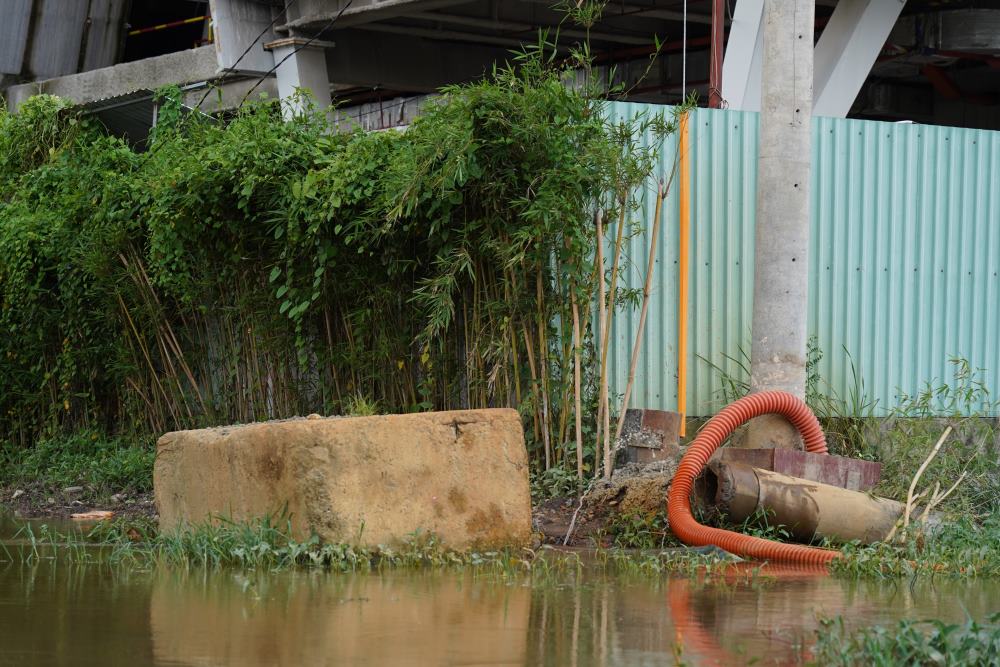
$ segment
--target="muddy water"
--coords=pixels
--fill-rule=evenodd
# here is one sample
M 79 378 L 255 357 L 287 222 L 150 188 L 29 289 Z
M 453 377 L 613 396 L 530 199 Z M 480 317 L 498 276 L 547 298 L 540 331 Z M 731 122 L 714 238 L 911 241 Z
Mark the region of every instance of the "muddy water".
M 1000 609 L 1000 583 L 979 581 L 961 583 L 849 582 L 809 573 L 777 571 L 765 579 L 738 576 L 703 585 L 684 578 L 608 577 L 597 573 L 540 582 L 523 577 L 505 581 L 495 577 L 458 572 L 339 575 L 316 572 L 241 573 L 229 571 L 141 571 L 43 560 L 27 566 L 0 551 L 0 655 L 0 665 L 435 665 L 659 665 L 672 663 L 678 654 L 686 664 L 798 664 L 804 659 L 819 616 L 842 615 L 855 625 L 891 622 L 901 617 L 963 620 L 966 613 L 978 619 Z

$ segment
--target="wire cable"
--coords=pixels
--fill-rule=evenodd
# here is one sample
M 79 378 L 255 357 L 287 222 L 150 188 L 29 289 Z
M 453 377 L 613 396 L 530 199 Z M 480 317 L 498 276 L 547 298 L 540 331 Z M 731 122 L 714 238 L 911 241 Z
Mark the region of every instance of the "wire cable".
M 287 10 L 296 4 L 299 0 L 290 0 L 277 14 L 273 19 L 254 39 L 246 48 L 233 64 L 232 67 L 224 69 L 228 71 L 234 71 L 245 56 L 246 57 L 256 44 L 264 37 L 287 12 Z M 195 108 L 200 109 L 201 105 L 213 90 L 213 86 L 209 86 L 205 94 L 199 101 Z

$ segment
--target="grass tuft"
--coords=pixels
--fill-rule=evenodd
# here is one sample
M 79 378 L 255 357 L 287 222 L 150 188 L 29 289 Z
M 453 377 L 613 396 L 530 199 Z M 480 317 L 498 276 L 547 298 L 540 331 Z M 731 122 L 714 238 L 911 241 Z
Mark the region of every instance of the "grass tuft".
M 946 665 L 950 667 L 976 666 L 980 667 L 1000 665 L 1000 614 L 995 614 L 983 622 L 969 620 L 963 624 L 949 624 L 939 620 L 917 622 L 905 619 L 894 626 L 880 626 L 849 630 L 841 617 L 823 620 L 817 634 L 817 642 L 814 652 L 814 664 L 832 667 L 863 665 L 876 665 L 882 667 L 905 666 L 931 666 Z

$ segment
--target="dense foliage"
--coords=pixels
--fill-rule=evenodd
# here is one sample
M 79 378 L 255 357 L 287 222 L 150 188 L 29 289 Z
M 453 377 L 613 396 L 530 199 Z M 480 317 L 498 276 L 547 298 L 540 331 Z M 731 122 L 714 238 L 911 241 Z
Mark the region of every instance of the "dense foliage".
M 636 141 L 646 132 L 660 136 L 674 127 L 659 117 L 614 125 L 601 112 L 601 102 L 564 81 L 574 64 L 557 62 L 540 47 L 480 83 L 446 89 L 405 132 L 334 132 L 323 114 L 305 114 L 283 122 L 278 104 L 249 105 L 227 121 L 181 113 L 179 91 L 166 91 L 149 151 L 139 152 L 50 96 L 32 98 L 14 115 L 0 110 L 0 331 L 0 438 L 8 448 L 30 446 L 41 438 L 87 429 L 107 434 L 154 434 L 177 428 L 344 410 L 360 402 L 387 412 L 508 405 L 521 409 L 532 444 L 553 442 L 553 466 L 571 452 L 572 341 L 568 325 L 571 303 L 592 304 L 598 281 L 611 278 L 594 267 L 595 211 L 628 222 L 639 186 L 650 176 L 655 156 Z M 590 309 L 582 307 L 584 396 L 593 397 Z M 636 297 L 619 289 L 619 304 Z

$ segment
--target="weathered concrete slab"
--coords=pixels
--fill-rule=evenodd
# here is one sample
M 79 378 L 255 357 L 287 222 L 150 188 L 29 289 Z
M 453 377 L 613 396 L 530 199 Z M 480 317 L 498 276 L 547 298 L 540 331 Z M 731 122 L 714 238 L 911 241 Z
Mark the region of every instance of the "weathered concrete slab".
M 749 449 L 726 447 L 717 450 L 710 460 L 725 463 L 743 463 L 757 468 L 771 471 L 792 477 L 823 483 L 854 491 L 867 491 L 875 487 L 880 480 L 881 464 L 876 462 L 830 455 L 815 454 L 801 450 L 779 449 Z
M 186 524 L 229 518 L 243 521 L 288 509 L 294 532 L 303 538 L 314 532 L 325 540 L 373 546 L 398 543 L 416 530 L 434 532 L 447 546 L 485 548 L 527 545 L 531 538 L 531 515 L 527 457 L 519 415 L 514 410 L 498 409 L 350 418 L 310 418 L 169 433 L 159 439 L 154 474 L 154 487 L 161 529 L 168 532 Z
M 680 453 L 679 442 L 679 432 L 681 417 L 679 413 L 652 409 L 627 409 L 620 442 L 625 446 L 627 463 L 647 464 L 659 461 L 676 459 Z

